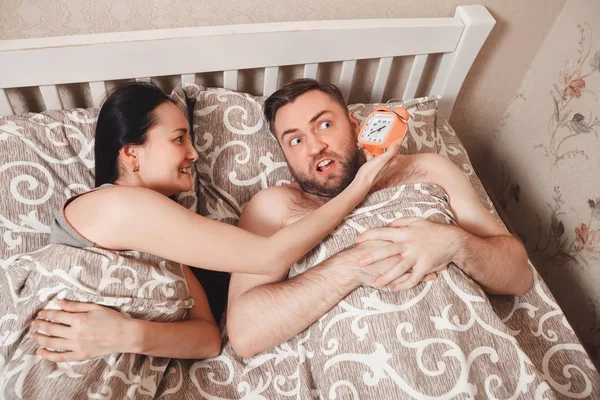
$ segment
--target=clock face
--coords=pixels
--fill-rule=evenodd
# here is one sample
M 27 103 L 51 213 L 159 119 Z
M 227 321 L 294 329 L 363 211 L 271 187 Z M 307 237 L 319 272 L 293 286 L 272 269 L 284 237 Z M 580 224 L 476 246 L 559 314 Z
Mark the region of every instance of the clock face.
M 359 139 L 363 142 L 370 143 L 380 143 L 384 141 L 394 121 L 394 116 L 390 114 L 374 114 L 367 122 L 367 124 L 363 130 L 363 132 Z

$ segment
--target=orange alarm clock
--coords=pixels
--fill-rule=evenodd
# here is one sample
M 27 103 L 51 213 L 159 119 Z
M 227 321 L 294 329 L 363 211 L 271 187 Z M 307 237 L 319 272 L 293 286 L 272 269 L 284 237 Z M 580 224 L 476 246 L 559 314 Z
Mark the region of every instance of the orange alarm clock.
M 358 136 L 358 145 L 374 155 L 383 154 L 394 141 L 404 139 L 408 130 L 408 125 L 409 113 L 404 107 L 398 107 L 391 110 L 384 106 L 378 106 L 367 118 Z

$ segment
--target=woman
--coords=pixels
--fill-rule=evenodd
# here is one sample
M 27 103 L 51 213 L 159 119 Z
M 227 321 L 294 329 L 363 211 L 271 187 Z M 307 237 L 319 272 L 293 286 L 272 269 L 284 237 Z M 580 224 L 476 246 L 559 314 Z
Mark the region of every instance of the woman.
M 134 250 L 151 254 L 189 266 L 220 271 L 278 275 L 303 256 L 329 233 L 367 194 L 393 155 L 399 152 L 400 143 L 395 143 L 388 152 L 365 163 L 352 183 L 339 195 L 305 218 L 267 238 L 258 236 L 235 227 L 199 216 L 170 200 L 168 197 L 192 188 L 191 168 L 198 157 L 190 138 L 187 119 L 160 89 L 150 83 L 133 83 L 117 90 L 105 102 L 98 117 L 95 146 L 96 168 L 96 190 L 67 200 L 53 227 L 53 242 L 85 247 L 94 246 L 112 250 Z M 184 270 L 191 297 L 196 301 L 187 321 L 164 323 L 135 320 L 109 308 L 89 303 L 58 302 L 64 311 L 42 310 L 31 326 L 51 335 L 32 333 L 32 339 L 42 346 L 36 354 L 52 361 L 72 361 L 92 358 L 114 353 L 133 353 L 178 358 L 203 358 L 217 355 L 220 350 L 220 333 L 211 312 L 203 289 L 189 268 Z M 53 352 L 45 348 L 63 349 L 67 352 Z

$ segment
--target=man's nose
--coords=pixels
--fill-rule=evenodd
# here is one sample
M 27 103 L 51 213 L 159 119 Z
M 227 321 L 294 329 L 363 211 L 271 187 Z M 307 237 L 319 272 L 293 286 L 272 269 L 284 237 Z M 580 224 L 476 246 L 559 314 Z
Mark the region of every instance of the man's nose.
M 308 135 L 308 139 L 307 137 L 308 142 L 309 154 L 312 156 L 316 155 L 320 153 L 328 147 L 328 145 L 317 135 L 312 134 L 314 135 Z

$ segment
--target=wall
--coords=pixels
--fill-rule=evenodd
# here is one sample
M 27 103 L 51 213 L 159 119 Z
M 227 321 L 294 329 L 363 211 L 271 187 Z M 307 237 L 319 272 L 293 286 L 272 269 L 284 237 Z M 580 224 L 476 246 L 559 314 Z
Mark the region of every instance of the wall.
M 576 331 L 587 346 L 598 365 L 600 365 L 600 85 L 600 1 L 570 1 L 566 4 L 532 64 L 516 95 L 510 104 L 495 135 L 493 160 L 480 171 L 493 186 L 499 204 L 513 227 L 525 243 L 531 258 L 540 271 Z

